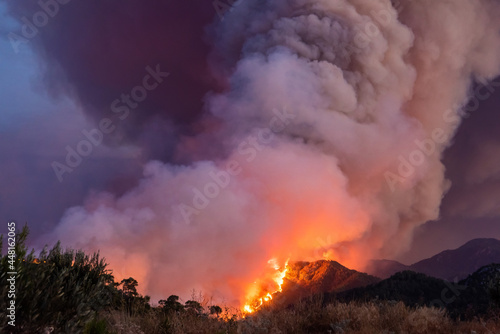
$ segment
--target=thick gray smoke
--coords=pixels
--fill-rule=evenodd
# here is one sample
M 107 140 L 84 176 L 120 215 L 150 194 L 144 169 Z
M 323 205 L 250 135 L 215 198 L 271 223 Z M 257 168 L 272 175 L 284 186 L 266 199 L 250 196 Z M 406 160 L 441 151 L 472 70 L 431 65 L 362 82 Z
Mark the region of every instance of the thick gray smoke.
M 415 228 L 439 216 L 440 202 L 449 185 L 445 178 L 441 154 L 450 143 L 460 121 L 461 107 L 466 103 L 472 80 L 490 80 L 500 71 L 500 6 L 496 1 L 446 0 L 395 1 L 375 0 L 241 0 L 211 31 L 215 47 L 210 59 L 217 76 L 226 79 L 229 87 L 226 92 L 209 94 L 206 99 L 209 112 L 223 121 L 209 143 L 203 135 L 190 144 L 200 151 L 219 144 L 226 152 L 224 158 L 181 166 L 152 161 L 146 165 L 143 179 L 137 187 L 120 198 L 105 193 L 91 196 L 85 205 L 69 209 L 51 237 L 87 249 L 100 249 L 119 277 L 134 276 L 154 299 L 174 293 L 187 295 L 191 289 L 198 289 L 236 304 L 242 301 L 250 284 L 263 273 L 270 257 L 280 261 L 327 257 L 361 270 L 365 261 L 377 256 L 392 256 L 408 248 Z

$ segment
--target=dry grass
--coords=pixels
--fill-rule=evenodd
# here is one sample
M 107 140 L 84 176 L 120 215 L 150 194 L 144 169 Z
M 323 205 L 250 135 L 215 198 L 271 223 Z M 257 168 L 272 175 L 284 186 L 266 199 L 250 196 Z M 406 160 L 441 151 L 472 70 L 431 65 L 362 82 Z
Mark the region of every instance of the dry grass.
M 122 312 L 117 311 L 110 313 L 105 316 L 114 334 L 162 334 L 167 333 L 178 334 L 201 333 L 199 334 L 236 333 L 237 328 L 236 317 L 220 316 L 218 319 L 214 316 L 200 315 L 189 312 L 184 312 L 177 314 L 172 314 L 168 316 L 160 310 L 154 310 L 144 315 L 140 315 L 131 317 Z
M 161 312 L 151 312 L 143 316 L 129 317 L 119 313 L 113 313 L 106 316 L 114 334 L 134 334 L 138 333 L 151 334 L 170 333 L 174 334 L 205 333 L 265 334 L 292 333 L 357 333 L 361 334 L 386 333 L 442 333 L 487 334 L 500 333 L 500 317 L 486 321 L 480 319 L 466 322 L 456 322 L 450 319 L 443 310 L 425 307 L 421 308 L 410 308 L 399 302 L 361 303 L 334 303 L 323 307 L 321 300 L 317 299 L 297 304 L 293 307 L 281 310 L 263 309 L 256 314 L 239 320 L 232 319 L 228 316 L 218 318 L 196 315 L 188 312 L 172 315 L 167 317 Z
M 469 322 L 454 322 L 446 314 L 444 310 L 426 307 L 420 308 L 410 308 L 399 302 L 361 303 L 335 303 L 322 307 L 321 299 L 305 303 L 301 303 L 292 308 L 280 311 L 264 310 L 255 317 L 244 319 L 239 322 L 239 333 L 357 333 L 361 334 L 384 333 L 477 333 L 500 333 L 500 318 L 484 322 L 480 320 Z

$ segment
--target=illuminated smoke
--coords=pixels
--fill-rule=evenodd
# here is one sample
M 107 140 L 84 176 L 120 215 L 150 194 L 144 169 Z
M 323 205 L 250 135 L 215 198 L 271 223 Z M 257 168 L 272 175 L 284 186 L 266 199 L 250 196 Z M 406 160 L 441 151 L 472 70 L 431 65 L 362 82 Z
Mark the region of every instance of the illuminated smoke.
M 446 1 L 324 0 L 242 0 L 210 29 L 214 50 L 210 57 L 214 75 L 227 86 L 227 91 L 207 95 L 206 109 L 222 123 L 210 133 L 210 142 L 202 134 L 191 145 L 198 151 L 217 149 L 219 158 L 180 166 L 151 160 L 145 167 L 144 177 L 138 186 L 119 198 L 103 193 L 91 196 L 85 205 L 69 209 L 51 237 L 76 247 L 101 250 L 118 276 L 137 278 L 144 291 L 158 299 L 172 294 L 189 295 L 190 289 L 198 289 L 230 303 L 241 303 L 250 284 L 264 274 L 269 259 L 276 258 L 280 261 L 327 257 L 352 268 L 362 269 L 365 261 L 378 256 L 393 256 L 409 248 L 414 229 L 429 220 L 438 218 L 441 199 L 448 187 L 441 158 L 460 122 L 461 108 L 466 102 L 472 80 L 490 80 L 498 73 L 500 56 L 499 21 L 500 8 L 497 2 L 461 0 Z

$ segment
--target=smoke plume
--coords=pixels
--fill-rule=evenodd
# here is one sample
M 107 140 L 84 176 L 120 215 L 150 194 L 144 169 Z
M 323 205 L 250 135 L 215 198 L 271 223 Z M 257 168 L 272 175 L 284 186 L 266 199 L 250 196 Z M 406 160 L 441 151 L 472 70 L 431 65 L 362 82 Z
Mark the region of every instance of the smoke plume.
M 280 261 L 328 258 L 354 269 L 361 269 L 369 258 L 393 256 L 409 248 L 415 227 L 438 217 L 441 200 L 449 186 L 440 156 L 450 143 L 460 122 L 472 82 L 491 80 L 500 71 L 500 6 L 496 1 L 444 0 L 397 1 L 375 0 L 239 0 L 221 21 L 216 20 L 206 32 L 213 51 L 196 53 L 186 83 L 173 82 L 170 90 L 149 102 L 150 111 L 130 126 L 142 127 L 143 121 L 158 109 L 178 129 L 184 119 L 169 109 L 168 99 L 180 98 L 178 88 L 195 99 L 188 106 L 178 102 L 176 109 L 213 121 L 216 125 L 203 128 L 206 132 L 174 142 L 176 153 L 187 163 L 179 164 L 157 160 L 146 163 L 143 178 L 136 187 L 119 197 L 109 193 L 93 194 L 83 206 L 69 208 L 50 238 L 62 240 L 65 244 L 90 250 L 100 249 L 119 278 L 132 276 L 140 282 L 144 291 L 156 298 L 177 294 L 187 296 L 193 288 L 240 305 L 249 285 L 267 270 L 266 263 L 273 257 Z M 93 110 L 101 104 L 99 90 L 104 86 L 116 95 L 127 87 L 116 86 L 119 80 L 81 80 L 86 70 L 68 61 L 59 64 L 84 105 Z M 106 40 L 82 39 L 88 42 L 81 51 L 91 56 Z M 210 72 L 218 88 L 205 95 L 203 108 L 197 105 L 210 86 L 202 79 Z M 136 63 L 148 57 L 148 42 L 133 51 Z M 170 50 L 153 58 L 159 63 L 176 55 L 176 50 Z M 97 17 L 89 24 L 90 30 L 99 28 L 107 19 Z M 211 160 L 201 159 L 199 152 L 211 152 Z M 128 9 L 127 13 L 142 10 L 140 5 Z M 211 70 L 195 65 L 206 62 Z M 193 88 L 190 80 L 201 83 Z M 90 1 L 84 8 L 93 9 Z

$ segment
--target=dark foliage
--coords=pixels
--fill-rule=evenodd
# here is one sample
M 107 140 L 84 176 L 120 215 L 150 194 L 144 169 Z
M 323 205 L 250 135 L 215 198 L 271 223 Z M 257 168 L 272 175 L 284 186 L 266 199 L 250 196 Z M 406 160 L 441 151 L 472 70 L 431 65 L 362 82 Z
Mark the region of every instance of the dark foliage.
M 178 301 L 179 297 L 175 295 L 172 295 L 167 298 L 167 300 L 161 300 L 160 299 L 159 304 L 166 313 L 170 313 L 174 312 L 178 313 L 184 311 L 184 306 Z
M 77 333 L 98 312 L 110 305 L 116 292 L 113 285 L 113 277 L 106 267 L 107 265 L 97 252 L 90 256 L 81 251 L 67 250 L 63 251 L 59 242 L 48 252 L 44 249 L 36 258 L 33 251 L 28 254 L 25 243 L 29 232 L 27 226 L 16 236 L 15 283 L 16 290 L 15 295 L 15 327 L 8 326 L 5 312 L 0 312 L 0 319 L 5 333 L 36 333 L 41 332 L 46 328 L 53 327 L 56 332 Z M 9 285 L 7 279 L 12 275 L 6 274 L 11 271 L 8 255 L 7 254 L 0 259 L 0 294 L 6 297 Z M 0 308 L 4 311 L 7 307 L 7 298 L 0 298 Z
M 419 306 L 425 306 L 445 308 L 452 318 L 469 319 L 480 316 L 494 315 L 499 313 L 500 287 L 500 265 L 493 264 L 482 268 L 460 282 L 451 282 L 427 276 L 423 274 L 410 271 L 400 272 L 376 284 L 350 290 L 336 294 L 328 293 L 324 296 L 325 304 L 333 301 L 350 302 L 354 301 L 361 302 L 369 302 L 378 300 L 393 301 L 402 301 L 405 305 L 414 307 Z

